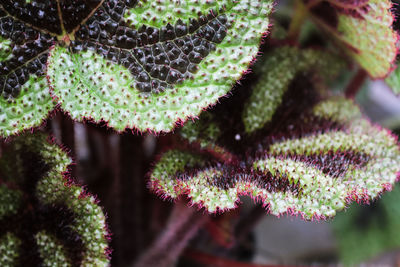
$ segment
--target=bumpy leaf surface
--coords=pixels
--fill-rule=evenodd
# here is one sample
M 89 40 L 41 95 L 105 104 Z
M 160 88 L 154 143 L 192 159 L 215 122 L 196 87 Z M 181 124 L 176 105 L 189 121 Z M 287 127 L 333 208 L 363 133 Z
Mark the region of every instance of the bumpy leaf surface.
M 55 105 L 50 93 L 50 89 L 47 84 L 46 73 L 46 64 L 50 48 L 60 39 L 66 38 L 75 32 L 79 27 L 103 1 L 97 0 L 82 1 L 84 0 L 31 1 L 19 0 L 15 1 L 4 0 L 0 2 L 0 136 L 7 137 L 29 128 L 37 126 L 44 120 Z
M 287 91 L 283 94 L 281 104 L 275 110 L 274 115 L 255 131 L 248 132 L 243 121 L 244 100 L 250 96 L 243 92 L 235 95 L 210 113 L 204 113 L 198 122 L 184 126 L 181 134 L 190 145 L 190 149 L 172 150 L 165 153 L 155 167 L 151 175 L 150 182 L 151 188 L 162 196 L 169 198 L 177 198 L 182 195 L 188 195 L 194 203 L 212 212 L 235 208 L 240 195 L 249 195 L 264 204 L 270 213 L 277 215 L 287 212 L 298 214 L 307 219 L 332 217 L 352 200 L 369 201 L 391 187 L 396 180 L 400 161 L 400 151 L 397 140 L 387 131 L 372 124 L 362 117 L 359 110 L 352 101 L 339 97 L 324 98 L 319 95 L 304 75 L 298 74 L 291 82 Z M 252 86 L 271 90 L 262 77 Z M 276 69 L 282 67 L 276 63 Z
M 251 1 L 247 0 L 235 1 L 174 1 L 142 1 L 130 9 L 120 2 L 105 3 L 81 28 L 75 35 L 75 40 L 70 48 L 57 47 L 51 54 L 48 73 L 50 81 L 63 109 L 76 119 L 90 118 L 96 121 L 105 120 L 114 129 L 136 128 L 140 130 L 167 131 L 173 129 L 177 121 L 196 116 L 206 107 L 215 103 L 217 99 L 228 92 L 235 81 L 240 78 L 256 55 L 262 34 L 268 30 L 268 16 L 272 7 L 272 1 L 266 0 Z
M 91 119 L 97 122 L 106 121 L 109 126 L 121 131 L 127 128 L 135 128 L 142 131 L 170 131 L 177 123 L 196 116 L 203 110 L 229 91 L 231 87 L 245 72 L 257 53 L 262 35 L 268 31 L 268 16 L 272 9 L 272 0 L 210 1 L 185 1 L 165 0 L 161 1 L 107 0 L 62 0 L 45 2 L 36 0 L 28 1 L 1 0 L 0 8 L 0 136 L 8 136 L 30 127 L 37 126 L 55 105 L 45 84 L 46 76 L 60 106 L 76 120 Z
M 396 56 L 397 51 L 396 47 L 397 35 L 391 28 L 394 19 L 390 9 L 392 5 L 390 0 L 369 0 L 365 1 L 329 0 L 321 2 L 317 5 L 312 6 L 311 13 L 318 24 L 325 29 L 335 38 L 339 41 L 345 51 L 358 62 L 360 66 L 366 70 L 371 77 L 376 79 L 385 77 L 391 69 Z
M 45 66 L 49 49 L 52 44 L 52 38 L 49 34 L 36 30 L 30 26 L 21 21 L 14 19 L 10 13 L 13 9 L 4 7 L 11 4 L 17 5 L 25 1 L 0 1 L 0 136 L 9 136 L 25 129 L 39 125 L 49 112 L 54 106 L 45 77 Z
M 95 198 L 84 191 L 81 187 L 74 184 L 64 175 L 71 161 L 67 154 L 57 146 L 50 143 L 43 134 L 19 136 L 13 143 L 7 145 L 0 160 L 0 266 L 108 266 L 108 234 L 106 227 L 104 215 Z
M 260 75 L 261 79 L 253 89 L 251 97 L 247 100 L 243 114 L 243 119 L 246 131 L 250 133 L 263 127 L 267 122 L 271 120 L 276 109 L 281 103 L 283 96 L 288 89 L 291 82 L 298 73 L 308 71 L 311 76 L 311 70 L 316 70 L 320 71 L 329 70 L 324 76 L 334 77 L 336 72 L 338 72 L 345 67 L 342 61 L 338 60 L 336 56 L 323 51 L 313 49 L 301 50 L 295 47 L 281 47 L 266 55 L 266 61 L 260 68 L 256 69 L 256 73 Z
M 339 118 L 345 118 L 346 114 L 334 113 L 330 110 L 323 110 L 324 116 L 320 118 L 321 122 L 319 131 L 309 133 L 303 132 L 283 137 L 264 137 L 268 140 L 262 147 L 262 153 L 258 150 L 258 155 L 239 160 L 241 164 L 222 163 L 211 157 L 206 157 L 188 152 L 178 151 L 167 152 L 156 166 L 151 177 L 151 187 L 165 197 L 174 198 L 186 193 L 193 202 L 205 207 L 209 212 L 235 208 L 239 195 L 249 195 L 265 204 L 271 213 L 277 215 L 284 213 L 300 213 L 305 219 L 333 217 L 337 210 L 343 209 L 350 200 L 369 201 L 391 186 L 396 180 L 400 155 L 397 140 L 385 131 L 371 125 L 365 120 L 360 118 L 353 122 L 351 126 L 345 127 L 339 123 Z M 337 101 L 330 100 L 320 104 L 327 106 L 335 105 L 336 111 L 349 104 L 345 100 Z M 319 117 L 316 111 L 309 116 Z M 332 126 L 325 128 L 325 124 Z M 331 114 L 335 117 L 326 117 Z M 249 157 L 250 151 L 245 154 Z

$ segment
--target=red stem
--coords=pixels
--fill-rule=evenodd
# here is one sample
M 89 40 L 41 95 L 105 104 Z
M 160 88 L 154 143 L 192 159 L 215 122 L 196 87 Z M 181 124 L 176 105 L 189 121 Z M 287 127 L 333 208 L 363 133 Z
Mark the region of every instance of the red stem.
M 208 216 L 204 215 L 192 208 L 187 206 L 187 203 L 183 202 L 176 202 L 171 213 L 165 229 L 158 237 L 153 244 L 132 266 L 137 267 L 160 266 L 166 267 L 175 266 L 177 260 L 180 255 L 188 243 L 195 235 L 201 226 L 208 220 Z
M 71 118 L 68 117 L 64 114 L 60 114 L 61 118 L 60 120 L 61 136 L 61 142 L 66 148 L 70 149 L 70 156 L 74 159 L 72 160 L 76 161 L 75 140 L 74 122 L 73 122 Z M 75 178 L 77 173 L 76 166 L 77 165 L 71 165 L 70 168 L 70 172 L 71 176 Z
M 345 91 L 345 96 L 348 98 L 352 98 L 353 100 L 361 88 L 365 81 L 367 77 L 367 73 L 362 69 L 359 69 L 347 87 Z
M 198 251 L 192 250 L 188 250 L 184 255 L 185 257 L 193 259 L 202 264 L 202 266 L 224 267 L 269 267 L 278 266 L 276 265 L 263 265 L 251 263 L 241 262 L 220 257 Z

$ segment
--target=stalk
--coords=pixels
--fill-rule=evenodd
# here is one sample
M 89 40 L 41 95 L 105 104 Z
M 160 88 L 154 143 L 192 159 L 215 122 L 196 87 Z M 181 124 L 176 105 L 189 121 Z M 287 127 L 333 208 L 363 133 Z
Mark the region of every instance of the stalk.
M 308 12 L 307 8 L 302 1 L 303 0 L 295 0 L 295 6 L 294 13 L 293 17 L 289 26 L 288 34 L 288 38 L 289 42 L 296 44 L 298 43 L 298 41 L 302 27 L 307 16 L 307 12 Z
M 187 206 L 187 203 L 181 202 L 176 202 L 171 213 L 165 229 L 158 237 L 151 246 L 138 260 L 138 261 L 130 266 L 137 267 L 159 266 L 168 267 L 176 266 L 175 265 L 178 259 L 184 249 L 197 232 L 204 224 L 208 220 L 208 216 L 204 215 L 192 208 Z

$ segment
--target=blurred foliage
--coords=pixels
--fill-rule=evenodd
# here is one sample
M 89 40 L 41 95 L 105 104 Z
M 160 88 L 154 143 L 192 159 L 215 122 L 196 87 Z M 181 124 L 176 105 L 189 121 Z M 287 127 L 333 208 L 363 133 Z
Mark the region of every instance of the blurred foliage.
M 356 264 L 371 259 L 386 251 L 400 247 L 400 190 L 400 186 L 398 183 L 394 188 L 392 192 L 385 193 L 382 197 L 369 205 L 360 206 L 356 204 L 352 205 L 345 213 L 339 213 L 332 223 L 338 244 L 339 254 L 341 260 L 345 265 Z

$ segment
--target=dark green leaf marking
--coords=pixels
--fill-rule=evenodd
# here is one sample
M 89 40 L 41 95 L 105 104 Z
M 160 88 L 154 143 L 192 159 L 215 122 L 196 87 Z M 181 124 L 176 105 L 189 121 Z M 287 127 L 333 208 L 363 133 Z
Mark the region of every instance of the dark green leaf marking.
M 368 202 L 384 191 L 390 189 L 398 177 L 400 152 L 397 139 L 390 135 L 387 131 L 373 125 L 364 118 L 357 106 L 353 102 L 342 97 L 327 98 L 319 94 L 311 82 L 312 78 L 303 75 L 313 70 L 314 78 L 330 77 L 337 72 L 335 64 L 328 64 L 327 68 L 316 68 L 320 51 L 294 49 L 288 47 L 272 50 L 270 56 L 261 68 L 267 67 L 269 73 L 279 72 L 280 77 L 286 77 L 283 82 L 275 84 L 268 83 L 268 75 L 261 76 L 253 85 L 253 91 L 239 90 L 209 113 L 202 114 L 199 121 L 185 125 L 180 132 L 189 146 L 184 150 L 171 150 L 166 152 L 155 166 L 150 179 L 151 188 L 164 197 L 174 199 L 186 194 L 192 202 L 212 213 L 235 208 L 241 195 L 248 195 L 262 203 L 271 214 L 278 215 L 284 213 L 299 214 L 305 219 L 322 219 L 333 216 L 351 201 L 355 200 Z M 270 107 L 268 117 L 261 110 L 266 107 L 271 96 L 280 104 Z M 304 56 L 309 60 L 300 60 L 306 64 L 299 67 L 295 59 Z M 274 61 L 279 57 L 284 64 Z M 246 103 L 258 103 L 249 107 Z M 246 102 L 256 95 L 256 99 Z M 252 122 L 257 123 L 257 127 L 253 127 Z M 246 129 L 246 122 L 251 130 Z M 276 93 L 277 89 L 284 91 Z M 244 111 L 247 116 L 243 119 Z
M 137 81 L 135 87 L 143 92 L 160 93 L 175 84 L 192 77 L 192 73 L 196 72 L 197 66 L 211 51 L 215 51 L 216 45 L 222 42 L 227 33 L 227 18 L 223 10 L 218 12 L 212 11 L 197 18 L 193 18 L 185 22 L 179 19 L 174 26 L 169 23 L 161 28 L 157 28 L 143 25 L 138 30 L 128 27 L 123 17 L 126 6 L 122 3 L 115 1 L 101 7 L 76 34 L 76 40 L 71 48 L 74 51 L 81 51 L 89 48 L 108 59 L 129 69 Z
M 261 38 L 268 28 L 268 16 L 272 9 L 272 0 L 211 1 L 189 2 L 118 0 L 59 0 L 51 1 L 29 0 L 0 0 L 0 136 L 9 136 L 27 128 L 39 125 L 55 105 L 56 99 L 61 107 L 76 120 L 89 119 L 108 122 L 109 126 L 121 131 L 127 128 L 160 132 L 173 130 L 176 123 L 198 115 L 204 108 L 215 103 L 217 99 L 227 93 L 246 70 L 256 55 Z M 50 90 L 55 99 L 51 98 Z
M 46 33 L 42 33 L 19 21 L 15 20 L 0 9 L 0 35 L 3 40 L 9 40 L 7 51 L 3 51 L 8 55 L 1 58 L 0 65 L 0 92 L 2 97 L 6 99 L 11 98 L 16 98 L 20 93 L 22 87 L 28 80 L 31 75 L 35 75 L 38 77 L 42 77 L 45 73 L 45 69 L 48 55 L 48 51 L 53 42 L 52 37 Z

